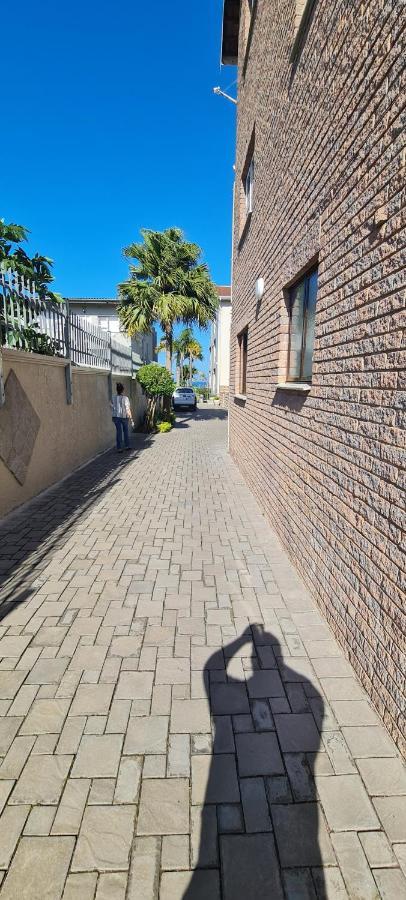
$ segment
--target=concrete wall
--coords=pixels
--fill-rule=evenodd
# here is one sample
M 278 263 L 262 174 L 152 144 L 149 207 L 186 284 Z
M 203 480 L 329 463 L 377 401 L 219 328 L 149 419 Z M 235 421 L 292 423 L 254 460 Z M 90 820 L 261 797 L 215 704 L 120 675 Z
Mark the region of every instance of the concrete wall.
M 210 388 L 213 393 L 220 396 L 223 405 L 228 406 L 230 362 L 230 340 L 231 318 L 231 300 L 224 300 L 220 298 L 220 305 L 217 311 L 216 318 L 211 327 L 211 346 L 210 369 Z
M 218 359 L 218 389 L 221 397 L 228 393 L 230 365 L 230 340 L 231 318 L 231 302 L 222 302 L 219 311 L 219 336 Z
M 66 400 L 64 360 L 16 351 L 3 350 L 3 367 L 5 380 L 12 369 L 41 422 L 23 486 L 19 483 L 0 457 L 0 516 L 5 514 L 59 480 L 96 455 L 114 444 L 115 434 L 110 412 L 107 373 L 97 370 L 73 368 L 73 404 L 68 406 Z M 145 407 L 141 389 L 136 382 L 124 377 L 113 378 L 113 385 L 118 380 L 125 384 L 126 391 L 130 398 L 135 422 L 141 418 Z M 21 429 L 29 427 L 29 411 L 21 421 Z M 0 431 L 2 427 L 2 409 L 0 409 Z
M 282 0 L 278 4 L 258 0 L 246 57 L 244 22 L 240 24 L 238 130 L 237 142 L 230 420 L 230 446 L 233 455 L 309 587 L 400 749 L 405 749 L 404 581 L 405 561 L 401 548 L 404 513 L 404 366 L 402 327 L 405 323 L 403 278 L 405 146 L 400 115 L 403 103 L 405 5 L 399 0 L 350 0 L 344 4 L 323 0 L 316 3 L 293 63 L 290 56 L 304 3 Z M 319 255 L 319 281 L 312 389 L 303 396 L 277 387 L 286 377 L 288 319 L 284 290 Z M 248 325 L 248 363 L 246 401 L 235 397 L 237 334 Z M 250 220 L 242 222 L 241 181 L 252 148 L 255 160 L 254 206 Z M 266 288 L 261 302 L 255 300 L 255 281 L 262 275 Z

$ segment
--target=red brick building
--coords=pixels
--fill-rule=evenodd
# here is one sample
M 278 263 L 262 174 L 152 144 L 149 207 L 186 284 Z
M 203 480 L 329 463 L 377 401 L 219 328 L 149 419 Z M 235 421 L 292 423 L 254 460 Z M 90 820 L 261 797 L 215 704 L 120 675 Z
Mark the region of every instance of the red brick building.
M 406 8 L 402 0 L 279 0 L 224 0 L 223 62 L 238 63 L 238 122 L 236 168 L 230 394 L 230 450 L 303 577 L 399 747 L 405 748 L 405 595 L 404 588 L 405 560 L 401 547 L 405 505 L 404 438 L 405 362 L 401 331 L 405 323 L 404 269 L 405 223 L 405 142 L 400 119 L 404 101 Z

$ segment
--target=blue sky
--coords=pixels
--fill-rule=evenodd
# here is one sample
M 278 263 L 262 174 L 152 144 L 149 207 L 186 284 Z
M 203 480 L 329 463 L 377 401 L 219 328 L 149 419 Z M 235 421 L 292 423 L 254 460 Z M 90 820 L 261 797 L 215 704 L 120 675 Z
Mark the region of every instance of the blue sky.
M 145 4 L 127 0 L 114 4 L 105 0 L 71 0 L 67 3 L 21 1 L 18 5 L 5 4 L 3 11 L 2 71 L 8 74 L 3 99 L 0 179 L 1 217 L 27 226 L 31 232 L 30 249 L 50 255 L 55 261 L 56 289 L 66 296 L 114 296 L 117 283 L 126 276 L 127 266 L 120 249 L 137 237 L 140 226 L 161 229 L 173 224 L 183 228 L 188 237 L 201 245 L 215 281 L 229 284 L 230 268 L 232 190 L 235 137 L 235 106 L 211 92 L 216 83 L 227 89 L 236 76 L 234 68 L 219 68 L 222 0 L 193 3 L 188 0 L 159 0 Z

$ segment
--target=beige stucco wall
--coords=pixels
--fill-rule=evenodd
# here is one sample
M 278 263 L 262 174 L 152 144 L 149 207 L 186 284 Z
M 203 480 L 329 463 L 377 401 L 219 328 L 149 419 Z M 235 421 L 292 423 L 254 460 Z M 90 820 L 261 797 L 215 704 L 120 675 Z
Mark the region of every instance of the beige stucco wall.
M 5 382 L 12 368 L 40 419 L 41 423 L 24 484 L 21 486 L 0 458 L 0 517 L 56 482 L 93 457 L 114 444 L 115 436 L 109 403 L 108 376 L 106 372 L 79 368 L 73 368 L 73 404 L 67 405 L 66 398 L 64 361 L 20 352 L 3 350 L 3 366 Z M 137 422 L 143 414 L 144 404 L 141 389 L 135 381 L 121 376 L 113 379 L 113 384 L 119 380 L 124 384 L 131 401 L 134 418 Z M 20 427 L 25 428 L 23 420 Z

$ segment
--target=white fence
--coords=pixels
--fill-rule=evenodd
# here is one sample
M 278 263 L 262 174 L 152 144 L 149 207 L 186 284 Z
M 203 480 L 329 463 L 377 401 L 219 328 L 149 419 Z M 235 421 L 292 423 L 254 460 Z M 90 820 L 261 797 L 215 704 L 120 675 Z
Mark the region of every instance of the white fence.
M 65 302 L 59 304 L 40 298 L 34 284 L 16 273 L 8 270 L 4 271 L 0 270 L 0 346 L 60 356 L 65 358 L 74 365 L 99 368 L 118 374 L 133 375 L 142 363 L 137 353 L 133 353 L 129 340 L 118 334 L 113 335 L 101 328 L 90 323 L 86 319 L 71 312 Z

